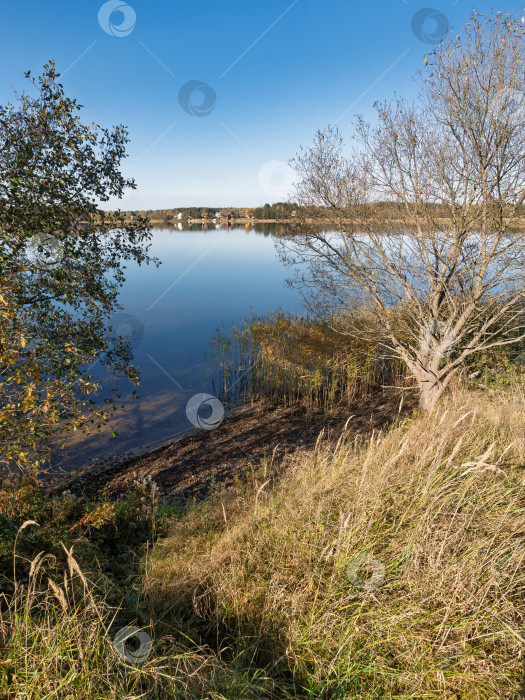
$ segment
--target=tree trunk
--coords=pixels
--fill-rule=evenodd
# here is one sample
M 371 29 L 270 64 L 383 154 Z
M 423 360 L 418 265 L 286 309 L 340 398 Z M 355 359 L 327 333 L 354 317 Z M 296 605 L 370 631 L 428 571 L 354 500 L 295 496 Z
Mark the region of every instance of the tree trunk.
M 433 380 L 419 380 L 420 393 L 419 407 L 426 411 L 429 411 L 433 409 L 441 397 L 446 387 L 442 383 L 437 383 Z

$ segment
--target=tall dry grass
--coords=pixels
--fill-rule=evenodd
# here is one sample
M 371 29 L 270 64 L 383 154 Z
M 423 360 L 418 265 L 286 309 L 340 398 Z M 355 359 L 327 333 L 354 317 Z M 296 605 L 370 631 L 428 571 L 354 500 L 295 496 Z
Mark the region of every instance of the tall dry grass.
M 27 575 L 17 575 L 16 556 L 12 584 L 12 594 L 0 594 L 0 697 L 9 700 L 135 700 L 139 698 L 188 700 L 269 697 L 273 683 L 263 674 L 227 665 L 208 647 L 198 644 L 178 633 L 175 619 L 171 623 L 172 635 L 157 636 L 153 624 L 142 624 L 121 620 L 121 611 L 109 603 L 106 594 L 86 578 L 72 552 L 64 547 L 63 569 L 55 557 L 40 552 L 32 561 Z M 118 635 L 130 626 L 138 626 L 151 642 L 151 648 L 139 646 L 139 640 L 130 639 L 123 645 Z M 34 521 L 26 521 L 18 531 L 20 536 L 27 527 L 38 527 Z
M 216 331 L 213 342 L 215 376 L 214 387 L 222 401 L 253 400 L 265 399 L 285 405 L 299 404 L 307 409 L 328 412 L 336 410 L 358 398 L 364 399 L 381 390 L 384 385 L 400 384 L 406 379 L 406 371 L 399 359 L 389 357 L 379 343 L 375 345 L 337 333 L 318 320 L 277 311 L 262 317 L 253 317 L 227 331 Z M 363 313 L 363 323 L 368 322 Z
M 336 445 L 319 442 L 314 451 L 294 455 L 284 477 L 272 486 L 262 473 L 250 492 L 224 494 L 197 508 L 175 525 L 170 536 L 157 545 L 146 572 L 146 589 L 158 617 L 180 614 L 209 641 L 221 639 L 237 654 L 252 658 L 278 681 L 278 697 L 331 698 L 452 699 L 519 698 L 525 691 L 525 396 L 518 388 L 513 392 L 457 392 L 429 415 L 419 415 L 363 442 L 352 438 L 351 423 Z M 348 569 L 362 554 L 360 569 Z

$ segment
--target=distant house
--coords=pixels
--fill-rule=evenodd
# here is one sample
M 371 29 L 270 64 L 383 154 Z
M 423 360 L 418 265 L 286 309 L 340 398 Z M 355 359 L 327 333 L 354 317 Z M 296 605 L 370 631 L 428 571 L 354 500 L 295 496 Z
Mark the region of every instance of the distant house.
M 207 218 L 208 216 L 208 212 L 203 212 L 202 214 L 202 218 Z
M 215 214 L 215 218 L 218 219 L 224 218 L 223 217 L 223 213 L 221 212 L 216 212 Z
M 182 221 L 183 216 L 184 215 L 180 212 L 178 212 L 175 216 L 176 219 L 180 221 L 181 219 Z

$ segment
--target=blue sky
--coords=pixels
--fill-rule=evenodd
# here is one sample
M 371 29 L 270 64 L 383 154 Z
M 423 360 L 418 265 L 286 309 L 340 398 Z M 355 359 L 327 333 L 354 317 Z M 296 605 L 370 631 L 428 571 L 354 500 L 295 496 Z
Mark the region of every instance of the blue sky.
M 290 185 L 290 172 L 284 164 L 304 145 L 309 145 L 316 130 L 336 121 L 350 138 L 357 113 L 372 119 L 374 101 L 391 97 L 395 92 L 409 97 L 415 95 L 414 77 L 429 49 L 435 29 L 446 21 L 458 30 L 468 19 L 474 5 L 457 0 L 383 0 L 369 3 L 337 0 L 268 0 L 261 2 L 197 2 L 129 0 L 65 2 L 61 0 L 27 0 L 23 3 L 5 2 L 2 6 L 0 100 L 10 100 L 13 86 L 24 86 L 23 71 L 38 73 L 45 62 L 54 58 L 67 92 L 85 106 L 83 119 L 107 126 L 121 122 L 129 126 L 131 141 L 125 171 L 139 186 L 119 203 L 123 209 L 160 208 L 195 205 L 224 206 L 228 204 L 254 206 L 284 198 Z M 496 6 L 483 0 L 475 8 L 485 12 Z M 518 4 L 500 6 L 517 12 L 523 8 Z M 207 87 L 200 93 L 197 81 Z

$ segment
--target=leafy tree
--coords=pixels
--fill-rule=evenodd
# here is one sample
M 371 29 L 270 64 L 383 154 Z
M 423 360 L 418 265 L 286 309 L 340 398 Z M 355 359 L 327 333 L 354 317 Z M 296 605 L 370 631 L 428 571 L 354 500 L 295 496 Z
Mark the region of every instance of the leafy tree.
M 134 181 L 124 178 L 120 171 L 129 134 L 122 125 L 107 129 L 95 124 L 83 125 L 79 113 L 83 107 L 65 95 L 53 62 L 49 62 L 38 79 L 26 74 L 37 90 L 36 97 L 15 93 L 17 103 L 0 107 L 0 458 L 24 467 L 41 465 L 60 432 L 98 427 L 117 406 L 108 396 L 102 404 L 94 398 L 100 387 L 93 379 L 89 367 L 97 358 L 108 370 L 137 382 L 129 340 L 108 331 L 108 323 L 118 306 L 118 292 L 124 281 L 125 262 L 149 263 L 148 242 L 150 235 L 146 218 L 137 215 L 130 224 L 121 212 L 103 212 L 99 205 L 112 197 L 120 198 L 126 188 L 136 188 Z

